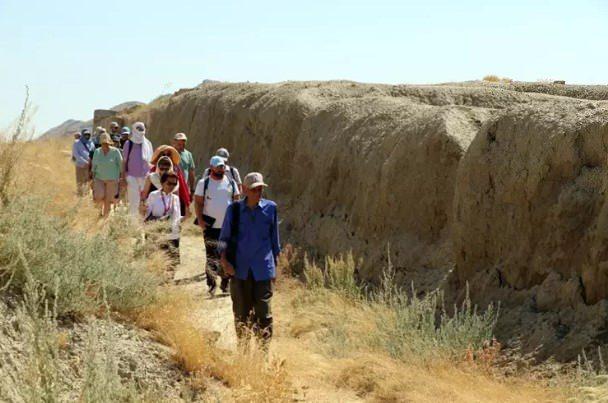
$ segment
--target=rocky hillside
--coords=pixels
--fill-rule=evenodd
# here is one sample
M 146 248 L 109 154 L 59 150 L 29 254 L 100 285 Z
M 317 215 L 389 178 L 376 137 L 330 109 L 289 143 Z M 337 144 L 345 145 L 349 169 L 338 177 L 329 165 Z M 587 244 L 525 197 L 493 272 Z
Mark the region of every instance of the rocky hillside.
M 86 128 L 92 129 L 93 123 L 93 119 L 85 121 L 81 120 L 69 119 L 64 122 L 48 130 L 39 137 L 42 138 L 50 138 L 67 136 L 71 135 L 75 132 L 80 131 Z M 136 106 L 145 104 L 135 101 L 130 102 L 124 102 L 109 109 L 118 112 L 124 111 Z
M 148 124 L 154 144 L 166 143 L 176 131 L 187 132 L 190 146 L 201 167 L 220 145 L 228 148 L 242 172 L 257 170 L 266 174 L 271 185 L 270 195 L 279 201 L 284 220 L 281 227 L 287 238 L 321 254 L 336 254 L 351 249 L 365 261 L 359 275 L 365 280 L 376 281 L 386 263 L 389 244 L 392 263 L 404 283 L 414 280 L 422 289 L 440 284 L 460 294 L 468 283 L 474 298 L 480 302 L 501 300 L 506 308 L 502 323 L 503 335 L 516 336 L 516 328 L 535 323 L 530 340 L 571 356 L 590 344 L 607 328 L 608 258 L 608 209 L 605 200 L 608 123 L 608 103 L 573 97 L 604 98 L 605 87 L 529 89 L 517 84 L 502 86 L 473 83 L 465 85 L 415 86 L 366 85 L 349 82 L 289 82 L 278 84 L 239 84 L 209 83 L 188 91 L 181 91 L 159 103 L 119 116 L 126 121 L 143 120 Z

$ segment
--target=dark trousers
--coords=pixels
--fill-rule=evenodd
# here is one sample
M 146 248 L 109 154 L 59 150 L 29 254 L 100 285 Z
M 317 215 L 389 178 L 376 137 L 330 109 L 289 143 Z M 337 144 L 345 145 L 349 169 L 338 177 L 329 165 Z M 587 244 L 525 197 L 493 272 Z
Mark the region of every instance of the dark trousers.
M 250 270 L 247 280 L 242 280 L 235 277 L 231 278 L 230 290 L 234 313 L 236 334 L 240 341 L 252 334 L 258 337 L 262 341 L 264 348 L 272 337 L 272 328 L 273 322 L 271 308 L 271 299 L 273 295 L 273 287 L 272 280 L 259 281 L 255 281 Z
M 217 249 L 219 236 L 220 236 L 221 229 L 207 228 L 204 231 L 205 246 L 206 252 L 207 263 L 205 271 L 206 271 L 207 284 L 210 288 L 216 286 L 216 276 L 221 275 L 222 271 L 220 263 L 220 255 Z M 222 288 L 227 287 L 228 281 L 230 279 L 222 277 Z

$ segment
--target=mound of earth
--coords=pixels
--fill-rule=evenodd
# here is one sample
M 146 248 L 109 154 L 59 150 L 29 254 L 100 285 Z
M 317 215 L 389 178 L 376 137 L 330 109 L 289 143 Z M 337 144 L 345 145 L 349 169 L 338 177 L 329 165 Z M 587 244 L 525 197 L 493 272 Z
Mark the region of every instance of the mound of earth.
M 146 121 L 154 144 L 168 143 L 175 132 L 185 132 L 200 168 L 220 145 L 228 148 L 241 172 L 263 171 L 271 185 L 269 195 L 280 203 L 283 237 L 321 255 L 353 252 L 363 260 L 359 275 L 363 281 L 376 282 L 387 264 L 388 250 L 400 282 L 407 284 L 413 280 L 420 291 L 441 286 L 462 296 L 467 284 L 475 302 L 501 301 L 504 313 L 498 330 L 506 340 L 519 335 L 522 328 L 528 328 L 523 345 L 544 345 L 543 354 L 569 360 L 584 348 L 600 342 L 608 327 L 606 320 L 608 212 L 605 204 L 608 104 L 590 98 L 605 99 L 606 88 L 531 84 L 488 85 L 479 83 L 414 86 L 374 85 L 341 81 L 333 82 L 289 82 L 277 84 L 211 83 L 175 94 L 161 103 L 118 115 L 126 122 Z

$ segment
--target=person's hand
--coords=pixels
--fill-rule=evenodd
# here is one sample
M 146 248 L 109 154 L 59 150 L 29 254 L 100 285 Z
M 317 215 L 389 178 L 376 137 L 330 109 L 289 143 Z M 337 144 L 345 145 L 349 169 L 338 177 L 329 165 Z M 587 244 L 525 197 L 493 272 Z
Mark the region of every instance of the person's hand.
M 231 263 L 230 263 L 227 261 L 223 261 L 222 263 L 224 271 L 227 275 L 231 277 L 235 275 L 235 270 Z

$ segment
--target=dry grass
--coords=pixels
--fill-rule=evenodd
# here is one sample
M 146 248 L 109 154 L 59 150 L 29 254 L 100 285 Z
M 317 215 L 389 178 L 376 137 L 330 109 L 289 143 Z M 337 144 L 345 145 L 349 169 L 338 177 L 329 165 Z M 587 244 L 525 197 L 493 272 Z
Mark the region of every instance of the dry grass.
M 481 343 L 479 348 L 466 348 L 466 344 L 457 343 L 458 348 L 445 350 L 438 344 L 428 345 L 435 335 L 428 333 L 421 334 L 400 333 L 402 338 L 391 341 L 391 346 L 399 341 L 410 345 L 403 349 L 406 355 L 394 354 L 381 341 L 386 341 L 387 329 L 398 328 L 394 308 L 374 300 L 370 302 L 359 296 L 354 298 L 350 280 L 336 281 L 346 273 L 354 272 L 348 267 L 354 260 L 348 258 L 327 260 L 323 270 L 313 266 L 312 282 L 308 272 L 309 288 L 302 287 L 299 281 L 284 277 L 279 284 L 275 304 L 278 323 L 277 336 L 273 342 L 277 354 L 287 358 L 285 366 L 292 377 L 298 380 L 297 386 L 305 388 L 308 399 L 313 401 L 352 400 L 359 398 L 368 401 L 472 402 L 563 401 L 573 394 L 569 387 L 550 387 L 545 383 L 526 376 L 507 377 L 494 367 L 499 347 L 496 343 Z M 331 276 L 323 272 L 334 265 L 342 275 Z M 284 271 L 291 272 L 289 264 L 300 264 L 284 258 Z M 470 328 L 465 327 L 462 332 L 453 335 L 472 335 Z M 305 265 L 305 273 L 312 268 L 310 262 Z M 299 253 L 289 252 L 295 257 Z
M 523 377 L 504 377 L 492 371 L 476 357 L 470 362 L 465 354 L 459 361 L 440 358 L 428 362 L 416 356 L 406 360 L 393 358 L 385 351 L 369 341 L 378 331 L 378 323 L 373 310 L 336 293 L 319 294 L 303 288 L 294 280 L 284 280 L 275 304 L 280 326 L 274 344 L 277 354 L 287 358 L 286 367 L 289 373 L 307 387 L 310 400 L 325 400 L 332 389 L 346 400 L 351 393 L 356 397 L 371 401 L 468 402 L 563 401 L 570 392 L 565 388 L 547 386 L 541 382 Z
M 233 397 L 240 401 L 265 402 L 287 400 L 292 393 L 283 362 L 267 356 L 253 344 L 245 351 L 230 351 L 222 349 L 215 345 L 217 340 L 221 335 L 203 330 L 193 323 L 193 312 L 200 312 L 200 307 L 191 296 L 179 291 L 168 291 L 158 302 L 136 313 L 135 317 L 139 326 L 154 331 L 160 341 L 172 347 L 174 351 L 174 361 L 204 384 L 205 377 L 211 377 L 218 380 L 231 389 Z
M 483 81 L 493 83 L 503 83 L 507 84 L 513 82 L 513 79 L 505 77 L 500 77 L 496 75 L 487 75 L 483 77 Z

